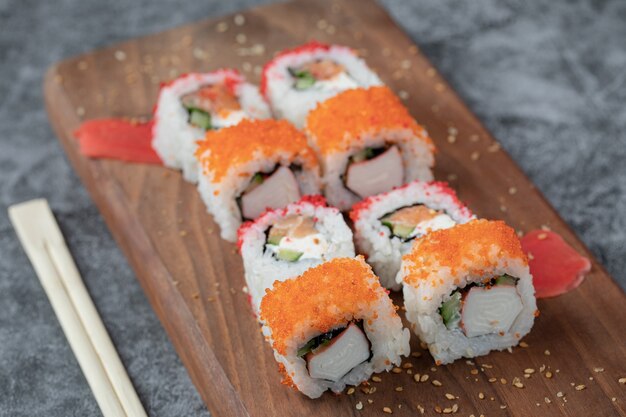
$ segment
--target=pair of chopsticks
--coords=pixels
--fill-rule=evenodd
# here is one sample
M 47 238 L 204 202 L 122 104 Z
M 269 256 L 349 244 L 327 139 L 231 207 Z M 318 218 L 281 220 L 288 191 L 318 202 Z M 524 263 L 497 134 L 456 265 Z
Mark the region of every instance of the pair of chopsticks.
M 130 380 L 88 293 L 47 202 L 44 198 L 10 206 L 9 216 L 21 243 L 31 261 L 66 336 L 100 408 L 105 417 L 146 417 L 145 412 Z

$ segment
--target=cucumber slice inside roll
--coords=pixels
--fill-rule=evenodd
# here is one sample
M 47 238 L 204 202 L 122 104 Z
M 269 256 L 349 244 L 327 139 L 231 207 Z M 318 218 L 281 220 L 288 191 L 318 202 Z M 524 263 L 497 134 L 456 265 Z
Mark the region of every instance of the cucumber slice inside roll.
M 296 251 L 288 249 L 280 249 L 277 253 L 276 255 L 278 259 L 290 262 L 293 262 L 298 261 L 303 254 L 303 252 Z
M 443 303 L 439 309 L 439 312 L 443 320 L 444 324 L 448 328 L 455 326 L 460 321 L 461 317 L 461 292 L 457 290 L 451 296 L 448 300 Z
M 189 109 L 189 123 L 195 126 L 204 130 L 208 130 L 212 128 L 211 119 L 211 115 L 204 111 L 197 109 Z

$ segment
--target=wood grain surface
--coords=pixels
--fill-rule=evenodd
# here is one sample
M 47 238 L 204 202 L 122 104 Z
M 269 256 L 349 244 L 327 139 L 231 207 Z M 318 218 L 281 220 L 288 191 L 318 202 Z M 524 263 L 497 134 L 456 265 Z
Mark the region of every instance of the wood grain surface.
M 426 126 L 438 146 L 436 178 L 449 181 L 466 203 L 481 217 L 504 220 L 522 232 L 545 226 L 557 231 L 580 252 L 592 257 L 590 253 L 413 44 L 380 7 L 370 0 L 300 0 L 248 10 L 242 17 L 203 21 L 127 42 L 60 62 L 50 69 L 45 80 L 45 97 L 50 120 L 71 162 L 96 203 L 120 246 L 130 261 L 145 292 L 208 407 L 215 416 L 367 416 L 383 414 L 386 406 L 396 415 L 426 415 L 458 409 L 460 415 L 490 416 L 626 416 L 626 386 L 617 380 L 626 376 L 626 329 L 624 293 L 597 262 L 580 288 L 563 296 L 538 302 L 541 314 L 525 342 L 528 346 L 438 368 L 414 335 L 411 349 L 422 357 L 409 357 L 399 372 L 379 375 L 383 382 L 371 382 L 350 395 L 327 395 L 313 401 L 282 385 L 270 348 L 264 341 L 247 302 L 241 261 L 235 246 L 219 239 L 219 232 L 202 203 L 194 186 L 185 182 L 179 173 L 161 167 L 102 160 L 89 160 L 80 155 L 72 133 L 83 120 L 101 117 L 148 117 L 155 102 L 159 83 L 190 71 L 206 71 L 224 67 L 238 67 L 251 81 L 259 82 L 261 67 L 276 51 L 312 39 L 349 45 L 359 50 L 381 78 L 403 98 L 417 120 Z M 415 374 L 430 376 L 426 382 L 414 382 Z M 512 385 L 515 377 L 520 378 L 523 388 Z M 524 377 L 526 368 L 535 372 Z M 403 303 L 396 293 L 394 301 Z

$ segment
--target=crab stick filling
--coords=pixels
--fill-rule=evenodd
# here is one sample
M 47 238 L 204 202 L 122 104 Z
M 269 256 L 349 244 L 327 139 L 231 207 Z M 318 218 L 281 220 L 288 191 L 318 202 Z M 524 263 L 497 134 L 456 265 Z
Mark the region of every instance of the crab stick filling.
M 341 64 L 329 59 L 317 59 L 303 64 L 298 67 L 288 68 L 289 72 L 294 79 L 294 88 L 297 90 L 307 90 L 312 89 L 324 91 L 340 91 L 358 87 L 357 82 L 352 78 Z
M 241 108 L 240 104 L 233 90 L 223 83 L 207 85 L 202 86 L 198 89 L 181 97 L 181 103 L 187 111 L 189 115 L 188 122 L 193 125 L 204 130 L 216 129 L 229 126 L 235 125 L 245 118 L 245 113 Z
M 298 356 L 306 359 L 309 374 L 312 378 L 328 380 L 336 382 L 357 366 L 370 359 L 371 355 L 370 343 L 360 323 L 351 322 L 345 327 L 315 337 L 298 350 Z
M 485 283 L 473 283 L 462 289 L 455 290 L 446 301 L 442 302 L 439 312 L 446 327 L 451 330 L 456 329 L 461 329 L 467 337 L 475 337 L 490 334 L 506 334 L 523 308 L 521 299 L 517 289 L 517 283 L 518 279 L 505 274 L 494 278 Z
M 419 204 L 413 206 L 401 208 L 393 212 L 382 217 L 380 220 L 383 225 L 389 228 L 393 236 L 396 236 L 406 241 L 422 236 L 432 231 L 450 228 L 456 225 L 456 222 L 447 214 L 443 211 L 430 208 L 424 205 Z
M 324 236 L 315 228 L 315 222 L 312 217 L 297 215 L 292 215 L 279 220 L 269 229 L 266 244 L 266 248 L 273 253 L 276 258 L 283 261 L 292 262 L 307 259 L 322 259 L 328 249 L 328 242 Z
M 351 157 L 349 161 L 345 176 L 345 186 L 350 190 L 360 197 L 364 198 L 384 192 L 388 191 L 403 184 L 404 180 L 404 168 L 401 153 L 396 145 L 385 148 L 366 148 Z
M 269 174 L 257 173 L 252 177 L 250 183 L 240 196 L 238 200 L 240 205 L 241 213 L 243 218 L 252 220 L 256 218 L 268 209 L 272 209 L 281 208 L 300 199 L 300 193 L 298 183 L 293 171 L 289 167 L 279 166 L 276 170 Z

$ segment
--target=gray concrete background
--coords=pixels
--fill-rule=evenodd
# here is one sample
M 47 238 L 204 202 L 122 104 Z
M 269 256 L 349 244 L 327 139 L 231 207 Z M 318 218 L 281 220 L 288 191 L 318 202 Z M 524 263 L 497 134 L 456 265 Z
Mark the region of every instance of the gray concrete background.
M 7 205 L 36 197 L 49 199 L 93 298 L 150 415 L 155 416 L 203 416 L 207 412 L 125 260 L 75 174 L 69 166 L 47 122 L 40 88 L 45 67 L 60 59 L 121 40 L 170 28 L 193 20 L 232 12 L 259 1 L 215 1 L 183 2 L 171 0 L 102 1 L 92 0 L 25 1 L 0 0 L 0 416 L 76 416 L 99 415 L 98 409 L 47 300 L 5 214 Z M 517 1 L 503 0 L 432 0 L 416 1 L 384 0 L 384 4 L 526 172 L 622 286 L 626 286 L 625 227 L 626 192 L 626 2 L 622 0 L 586 1 L 544 0 Z

